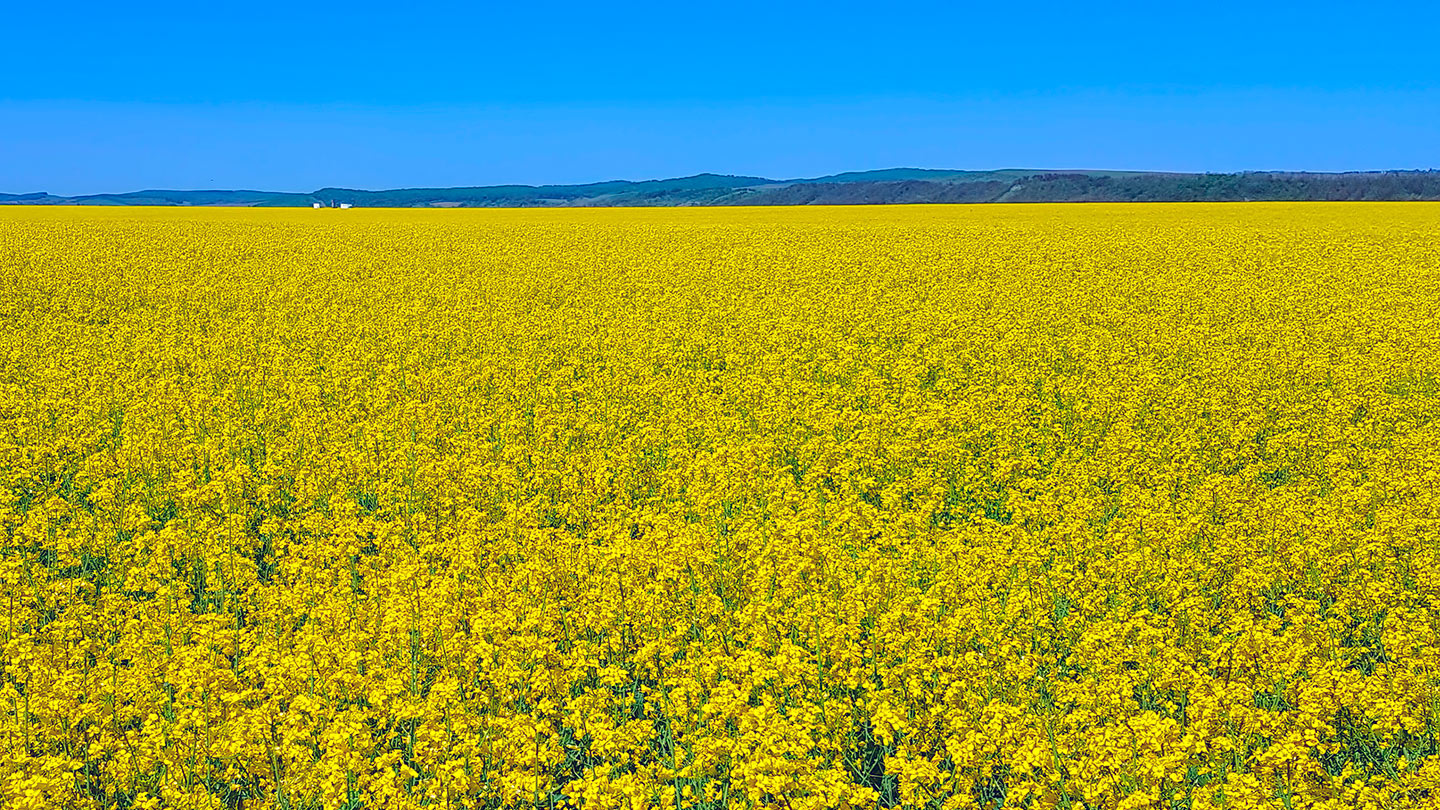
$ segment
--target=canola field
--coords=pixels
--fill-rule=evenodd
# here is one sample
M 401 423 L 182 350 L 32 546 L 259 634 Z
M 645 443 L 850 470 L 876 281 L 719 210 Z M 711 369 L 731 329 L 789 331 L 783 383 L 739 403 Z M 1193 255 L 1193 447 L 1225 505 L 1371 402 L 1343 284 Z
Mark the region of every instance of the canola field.
M 9 808 L 592 808 L 599 810 L 894 808 L 1437 808 L 1440 791 L 1440 205 L 1297 204 L 520 211 L 0 209 L 0 805 Z

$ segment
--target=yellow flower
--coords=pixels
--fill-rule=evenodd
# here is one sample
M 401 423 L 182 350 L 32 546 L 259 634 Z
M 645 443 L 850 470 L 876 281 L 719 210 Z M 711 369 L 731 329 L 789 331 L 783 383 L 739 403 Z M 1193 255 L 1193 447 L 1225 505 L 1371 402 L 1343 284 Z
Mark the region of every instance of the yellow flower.
M 529 211 L 365 211 L 323 222 L 307 210 L 0 208 L 0 805 L 7 807 L 321 807 L 852 808 L 1422 806 L 1440 793 L 1440 318 L 1440 210 L 1423 203 Z

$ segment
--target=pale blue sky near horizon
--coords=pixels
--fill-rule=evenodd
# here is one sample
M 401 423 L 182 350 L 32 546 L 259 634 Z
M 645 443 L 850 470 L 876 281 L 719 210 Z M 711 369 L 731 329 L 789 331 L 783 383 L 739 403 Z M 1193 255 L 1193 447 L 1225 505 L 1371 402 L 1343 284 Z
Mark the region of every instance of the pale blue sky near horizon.
M 232 7 L 161 1 L 128 7 L 86 1 L 6 9 L 0 35 L 0 192 L 101 193 L 153 188 L 236 188 L 306 191 L 325 186 L 380 188 L 647 179 L 711 172 L 786 178 L 901 166 L 936 168 L 1095 168 L 1178 171 L 1440 169 L 1440 68 L 1431 54 L 1440 5 L 1429 3 L 1285 3 L 1067 4 L 824 3 L 628 4 L 622 7 L 566 1 L 497 7 L 443 3 L 282 3 L 260 0 Z

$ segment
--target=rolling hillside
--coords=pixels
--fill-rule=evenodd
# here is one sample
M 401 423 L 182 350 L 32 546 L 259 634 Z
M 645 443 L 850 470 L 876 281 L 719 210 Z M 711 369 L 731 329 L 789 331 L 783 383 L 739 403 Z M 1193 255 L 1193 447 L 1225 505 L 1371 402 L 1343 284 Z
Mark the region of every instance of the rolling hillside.
M 153 190 L 67 197 L 44 193 L 0 194 L 0 204 L 304 207 L 316 204 L 373 207 L 528 207 L 863 204 L 1048 202 L 1440 200 L 1440 170 L 1330 173 L 1251 172 L 1227 174 L 1197 174 L 1120 171 L 1054 171 L 1015 169 L 976 171 L 898 168 L 784 180 L 747 176 L 708 174 L 653 181 L 617 181 L 571 185 L 509 185 L 442 188 L 413 188 L 376 191 L 330 187 L 306 193 L 241 190 Z

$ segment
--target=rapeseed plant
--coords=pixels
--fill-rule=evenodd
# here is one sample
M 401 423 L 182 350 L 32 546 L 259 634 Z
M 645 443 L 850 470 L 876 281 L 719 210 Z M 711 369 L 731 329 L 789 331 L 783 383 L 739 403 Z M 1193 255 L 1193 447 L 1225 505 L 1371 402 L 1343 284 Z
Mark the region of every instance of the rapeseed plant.
M 18 808 L 362 808 L 450 807 L 719 808 L 1434 808 L 1440 789 L 1440 209 L 1422 203 L 415 212 L 0 208 L 0 605 L 0 805 Z

